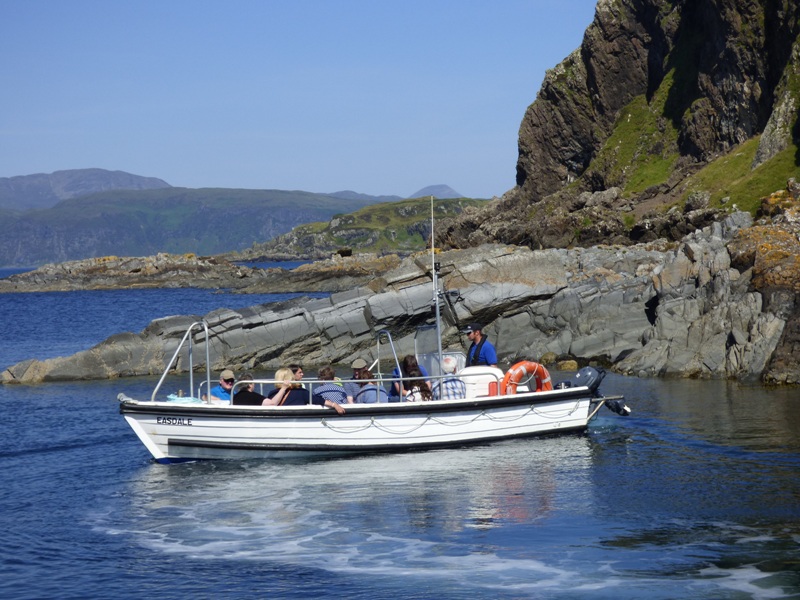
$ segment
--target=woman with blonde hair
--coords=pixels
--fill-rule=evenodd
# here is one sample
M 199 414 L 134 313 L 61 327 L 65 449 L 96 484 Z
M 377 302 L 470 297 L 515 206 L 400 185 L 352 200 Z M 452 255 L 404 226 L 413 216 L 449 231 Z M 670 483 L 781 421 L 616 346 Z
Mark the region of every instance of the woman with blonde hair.
M 300 383 L 294 379 L 294 375 L 291 369 L 287 368 L 281 368 L 276 371 L 274 378 L 275 380 L 275 389 L 269 392 L 261 404 L 267 406 L 290 405 L 303 405 L 309 403 L 309 394 L 308 390 L 304 389 Z
M 293 370 L 286 368 L 281 368 L 276 371 L 275 376 L 275 389 L 269 393 L 262 403 L 262 405 L 269 406 L 290 406 L 305 405 L 311 403 L 329 407 L 334 409 L 339 415 L 345 412 L 343 407 L 338 403 L 322 398 L 314 398 L 312 402 L 308 389 L 304 388 L 300 382 L 294 378 Z

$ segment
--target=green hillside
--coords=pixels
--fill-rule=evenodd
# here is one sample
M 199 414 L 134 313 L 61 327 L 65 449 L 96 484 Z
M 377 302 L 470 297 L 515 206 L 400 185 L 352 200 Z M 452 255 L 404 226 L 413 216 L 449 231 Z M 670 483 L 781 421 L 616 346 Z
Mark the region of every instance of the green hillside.
M 716 206 L 736 204 L 738 208 L 755 214 L 761 205 L 760 199 L 786 187 L 787 180 L 791 177 L 800 178 L 800 169 L 797 158 L 800 154 L 797 147 L 792 144 L 758 167 L 750 169 L 761 136 L 749 140 L 722 157 L 710 163 L 688 180 L 688 189 L 683 199 L 694 191 L 708 191 L 711 195 L 711 205 Z
M 313 222 L 297 226 L 291 232 L 264 243 L 255 244 L 248 250 L 240 253 L 239 258 L 252 260 L 286 254 L 311 258 L 325 256 L 338 251 L 386 253 L 408 253 L 424 249 L 430 234 L 431 202 L 429 197 L 370 205 L 348 214 L 338 214 L 328 221 Z M 478 207 L 486 205 L 486 200 L 459 198 L 460 199 L 434 200 L 434 216 L 436 220 L 457 215 L 469 207 Z
M 203 255 L 217 254 L 245 248 L 289 231 L 299 224 L 328 219 L 335 214 L 357 210 L 370 201 L 363 198 L 346 199 L 302 191 L 164 188 L 148 190 L 103 192 L 60 202 L 51 208 L 20 213 L 8 212 L 0 225 L 0 266 L 29 266 L 105 255 L 142 256 L 161 252 L 180 253 L 191 252 Z

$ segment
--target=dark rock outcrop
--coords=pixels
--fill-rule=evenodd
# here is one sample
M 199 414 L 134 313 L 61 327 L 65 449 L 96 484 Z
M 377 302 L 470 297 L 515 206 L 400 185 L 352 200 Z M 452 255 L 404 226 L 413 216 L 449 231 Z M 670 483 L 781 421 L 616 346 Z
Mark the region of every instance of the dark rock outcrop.
M 526 112 L 520 127 L 516 187 L 486 209 L 470 211 L 440 224 L 436 237 L 448 248 L 462 248 L 492 242 L 524 245 L 534 248 L 588 246 L 599 243 L 631 244 L 656 236 L 678 241 L 682 236 L 726 215 L 726 211 L 710 207 L 702 218 L 673 215 L 653 233 L 652 225 L 668 207 L 685 201 L 685 182 L 699 167 L 763 132 L 753 169 L 800 139 L 797 123 L 800 106 L 800 3 L 764 0 L 598 0 L 594 21 L 586 31 L 582 46 L 547 74 L 536 99 Z M 597 204 L 584 202 L 585 195 L 606 194 L 618 187 L 617 197 Z M 643 190 L 630 180 L 636 174 L 653 183 Z M 660 163 L 664 173 L 655 177 L 646 165 Z M 625 129 L 631 118 L 636 126 Z
M 729 245 L 732 263 L 738 269 L 751 274 L 751 287 L 762 295 L 765 311 L 776 315 L 786 322 L 780 342 L 770 359 L 764 378 L 767 383 L 799 383 L 798 364 L 800 360 L 800 206 L 799 202 L 800 190 L 790 182 L 789 189 L 764 199 L 761 212 L 771 215 L 769 221 L 762 219 L 765 223 L 740 231 Z

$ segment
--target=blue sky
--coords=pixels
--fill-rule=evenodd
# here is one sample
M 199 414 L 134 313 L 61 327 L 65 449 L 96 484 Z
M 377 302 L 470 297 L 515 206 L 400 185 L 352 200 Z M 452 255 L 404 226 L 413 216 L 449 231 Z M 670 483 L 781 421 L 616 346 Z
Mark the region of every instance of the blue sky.
M 426 185 L 447 184 L 467 197 L 498 196 L 514 186 L 518 128 L 527 106 L 535 99 L 545 73 L 580 45 L 585 29 L 593 19 L 596 0 L 281 0 L 91 0 L 0 0 L 0 177 L 95 167 L 161 178 L 174 186 L 341 191 L 408 196 Z

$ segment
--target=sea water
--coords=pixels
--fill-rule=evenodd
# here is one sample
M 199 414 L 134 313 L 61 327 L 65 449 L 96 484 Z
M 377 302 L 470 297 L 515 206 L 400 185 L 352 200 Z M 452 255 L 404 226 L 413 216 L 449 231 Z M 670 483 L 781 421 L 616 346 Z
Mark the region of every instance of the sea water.
M 117 393 L 148 398 L 156 378 L 0 387 L 0 596 L 4 598 L 309 598 L 685 598 L 800 598 L 800 390 L 714 381 L 639 379 L 609 374 L 600 389 L 608 394 L 624 394 L 634 413 L 625 419 L 603 409 L 585 435 L 536 438 L 463 448 L 325 460 L 261 461 L 214 461 L 167 465 L 155 464 L 118 412 Z M 138 290 L 134 291 L 0 295 L 0 368 L 30 357 L 41 358 L 80 351 L 119 331 L 139 331 L 153 318 L 175 314 L 202 314 L 218 307 L 239 308 L 269 300 L 201 290 Z

